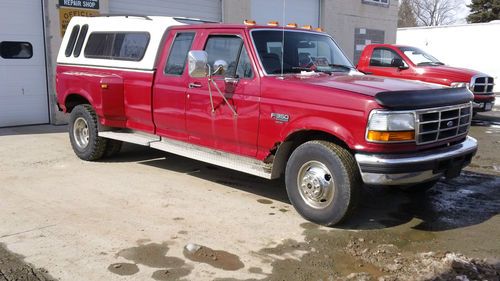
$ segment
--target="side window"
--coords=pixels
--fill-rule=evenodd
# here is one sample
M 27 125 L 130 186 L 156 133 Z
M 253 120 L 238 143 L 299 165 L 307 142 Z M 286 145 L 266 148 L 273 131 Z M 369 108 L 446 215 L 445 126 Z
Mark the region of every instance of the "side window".
M 72 30 L 65 50 L 65 56 L 67 57 L 71 56 L 72 53 L 75 45 L 78 34 L 80 30 L 80 26 L 79 25 L 75 25 Z
M 250 59 L 249 58 L 248 54 L 245 47 L 243 46 L 238 63 L 236 74 L 237 78 L 251 78 L 253 77 L 253 73 Z
M 164 72 L 165 74 L 178 75 L 182 75 L 185 68 L 188 53 L 191 48 L 192 43 L 195 35 L 195 33 L 178 33 L 175 38 L 170 50 L 169 56 L 167 60 L 166 66 Z
M 84 40 L 85 40 L 88 29 L 88 25 L 86 24 L 82 26 L 80 33 L 77 40 L 73 55 L 75 56 L 73 57 L 79 57 L 80 54 L 83 46 Z
M 33 55 L 33 51 L 32 44 L 28 42 L 8 41 L 4 41 L 0 42 L 0 56 L 4 59 L 30 59 Z
M 243 40 L 239 37 L 231 35 L 228 36 L 224 35 L 219 35 L 215 36 L 210 36 L 207 41 L 205 48 L 205 50 L 208 54 L 208 61 L 209 65 L 213 67 L 215 62 L 221 60 L 225 61 L 227 64 L 227 71 L 223 75 L 227 77 L 234 77 L 236 74 L 236 68 L 238 63 L 238 59 L 241 49 L 243 45 Z
M 392 50 L 380 48 L 375 48 L 370 59 L 370 66 L 387 67 L 393 67 L 393 60 L 396 59 L 402 59 L 397 53 Z M 406 65 L 404 61 L 402 62 Z
M 109 59 L 121 60 L 140 61 L 145 54 L 150 37 L 148 33 L 144 32 L 118 33 L 93 32 L 90 35 L 83 54 L 88 58 Z

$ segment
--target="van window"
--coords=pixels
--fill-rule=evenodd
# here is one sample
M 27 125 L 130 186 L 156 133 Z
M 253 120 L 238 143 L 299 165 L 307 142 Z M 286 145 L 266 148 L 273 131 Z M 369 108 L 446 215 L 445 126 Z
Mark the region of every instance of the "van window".
M 188 53 L 191 48 L 192 43 L 195 35 L 194 33 L 178 33 L 175 38 L 171 48 L 170 52 L 165 69 L 165 74 L 178 75 L 182 75 L 184 70 Z
M 4 59 L 30 59 L 33 55 L 33 49 L 31 43 L 27 42 L 7 41 L 4 41 L 0 42 L 0 56 Z
M 73 57 L 79 57 L 81 50 L 83 46 L 84 40 L 85 40 L 88 29 L 88 25 L 86 24 L 82 26 L 81 31 L 78 37 L 74 51 L 73 55 L 75 56 Z
M 75 44 L 78 34 L 80 30 L 80 26 L 79 25 L 75 25 L 73 28 L 65 50 L 65 56 L 68 57 L 72 54 Z
M 121 32 L 92 32 L 90 35 L 83 54 L 88 58 L 107 59 L 139 61 L 143 58 L 149 42 L 150 36 L 148 32 L 131 32 L 127 33 Z

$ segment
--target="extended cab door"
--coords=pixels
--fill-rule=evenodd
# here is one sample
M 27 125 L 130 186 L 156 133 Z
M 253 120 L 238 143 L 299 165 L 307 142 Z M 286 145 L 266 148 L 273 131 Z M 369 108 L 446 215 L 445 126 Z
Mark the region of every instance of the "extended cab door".
M 408 63 L 395 51 L 389 48 L 377 47 L 379 48 L 374 48 L 369 59 L 367 68 L 363 71 L 376 75 L 398 78 L 407 78 L 404 76 L 411 76 L 412 71 L 409 67 Z M 405 69 L 399 68 L 398 65 L 398 61 L 402 63 Z
M 189 78 L 189 87 L 187 96 L 186 119 L 186 126 L 190 142 L 237 154 L 249 156 L 256 156 L 259 118 L 259 109 L 260 93 L 259 78 L 256 74 L 248 53 L 249 46 L 246 42 L 244 31 L 231 29 L 226 31 L 216 30 L 207 30 L 197 47 L 204 50 L 208 53 L 208 60 L 213 69 L 214 63 L 217 62 L 228 65 L 224 71 L 213 76 L 214 81 L 221 92 L 219 93 L 213 84 L 209 85 L 208 78 Z M 222 98 L 221 93 L 225 98 L 227 102 Z
M 160 64 L 157 71 L 156 80 L 153 91 L 153 117 L 156 128 L 156 134 L 182 140 L 187 140 L 187 136 L 185 119 L 186 103 L 186 94 L 188 83 L 188 78 L 186 62 L 188 53 L 193 43 L 196 33 L 192 31 L 179 30 L 170 32 L 165 43 L 167 47 L 163 52 L 162 56 L 163 60 Z

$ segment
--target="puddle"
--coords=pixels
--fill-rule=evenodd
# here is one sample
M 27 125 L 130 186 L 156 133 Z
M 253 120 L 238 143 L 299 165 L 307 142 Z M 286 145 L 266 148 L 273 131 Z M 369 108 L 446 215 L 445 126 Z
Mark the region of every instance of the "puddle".
M 113 273 L 119 275 L 124 276 L 133 275 L 140 271 L 137 265 L 132 263 L 115 263 L 108 266 L 108 270 Z
M 259 199 L 256 201 L 262 204 L 272 204 L 273 202 L 273 201 L 266 199 Z
M 158 281 L 172 281 L 177 280 L 190 274 L 191 270 L 192 269 L 186 268 L 178 268 L 174 269 L 166 269 L 160 270 L 153 272 L 151 278 Z
M 182 259 L 175 257 L 170 257 L 166 256 L 169 249 L 167 243 L 157 244 L 159 243 L 151 243 L 149 244 L 145 244 L 130 248 L 126 249 L 120 251 L 116 256 L 122 257 L 135 263 L 136 264 L 141 264 L 149 267 L 156 268 L 176 268 L 181 267 L 186 263 Z
M 203 246 L 192 244 L 188 244 L 184 249 L 183 253 L 185 257 L 192 261 L 196 262 L 205 263 L 217 268 L 229 271 L 233 271 L 238 270 L 244 267 L 244 265 L 238 256 L 225 251 L 218 250 L 214 250 L 210 248 Z

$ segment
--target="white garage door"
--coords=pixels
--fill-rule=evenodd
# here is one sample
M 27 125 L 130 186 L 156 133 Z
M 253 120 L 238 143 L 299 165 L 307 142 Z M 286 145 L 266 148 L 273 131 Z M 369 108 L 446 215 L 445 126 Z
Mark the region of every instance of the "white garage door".
M 48 100 L 46 81 L 45 56 L 42 14 L 42 1 L 38 0 L 21 1 L 15 0 L 0 0 L 0 127 L 21 125 L 49 123 Z
M 285 25 L 289 23 L 296 23 L 301 26 L 306 25 L 310 25 L 317 27 L 319 24 L 320 0 L 286 0 L 285 5 L 283 0 L 252 0 L 251 4 L 252 14 L 251 18 L 257 21 L 258 24 L 265 24 L 270 21 L 278 21 L 281 25 Z M 283 7 L 285 7 L 285 17 L 283 21 Z
M 171 16 L 195 18 L 212 21 L 221 21 L 222 17 L 221 0 L 139 0 L 109 0 L 109 7 L 110 13 L 119 14 L 144 15 L 156 15 Z

